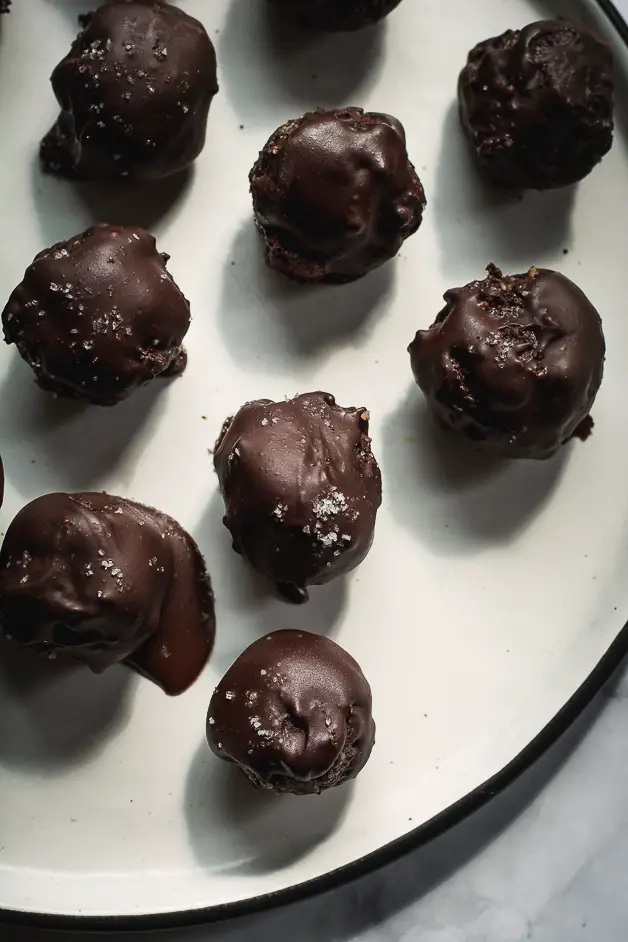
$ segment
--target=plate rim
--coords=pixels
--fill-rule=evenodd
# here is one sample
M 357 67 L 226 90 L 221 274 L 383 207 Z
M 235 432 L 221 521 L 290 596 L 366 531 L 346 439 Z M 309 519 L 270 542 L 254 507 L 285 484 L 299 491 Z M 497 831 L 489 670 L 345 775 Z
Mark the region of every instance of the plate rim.
M 348 864 L 296 885 L 236 902 L 224 903 L 192 910 L 154 914 L 111 916 L 87 916 L 39 913 L 16 910 L 0 909 L 0 926 L 12 926 L 51 930 L 122 933 L 152 931 L 196 927 L 260 913 L 306 900 L 346 885 L 392 863 L 406 854 L 424 846 L 473 814 L 502 792 L 540 759 L 548 749 L 558 741 L 611 678 L 628 654 L 628 623 L 626 623 L 591 673 L 567 702 L 531 742 L 499 772 L 458 801 L 407 834 Z
M 153 931 L 196 927 L 269 911 L 282 906 L 297 903 L 347 885 L 394 862 L 408 853 L 419 849 L 469 817 L 506 789 L 541 758 L 545 752 L 557 742 L 598 694 L 628 655 L 628 621 L 593 670 L 566 703 L 527 746 L 501 770 L 465 796 L 410 832 L 351 862 L 324 874 L 295 885 L 235 902 L 223 903 L 195 909 L 153 914 L 110 916 L 50 914 L 0 908 L 0 926 L 30 928 L 55 931 L 113 933 Z M 595 0 L 614 28 L 622 41 L 628 48 L 628 23 L 611 0 Z

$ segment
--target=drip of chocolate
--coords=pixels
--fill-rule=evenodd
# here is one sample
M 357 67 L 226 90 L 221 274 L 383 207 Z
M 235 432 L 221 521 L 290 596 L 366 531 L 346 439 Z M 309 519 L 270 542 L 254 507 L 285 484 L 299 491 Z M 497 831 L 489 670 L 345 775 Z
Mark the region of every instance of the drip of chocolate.
M 408 159 L 404 129 L 398 120 L 386 114 L 365 113 L 359 107 L 331 111 L 317 110 L 287 123 L 276 131 L 265 146 L 251 172 L 250 179 L 256 223 L 265 240 L 267 264 L 299 282 L 347 282 L 359 278 L 396 256 L 404 241 L 419 229 L 425 204 L 424 191 L 413 166 Z
M 400 4 L 401 0 L 268 0 L 279 12 L 311 28 L 330 31 L 350 31 L 371 25 L 383 19 Z
M 101 493 L 66 494 L 58 492 L 36 499 L 24 507 L 9 526 L 0 553 L 0 633 L 50 658 L 65 656 L 80 660 L 97 673 L 125 660 L 172 695 L 183 693 L 199 675 L 211 653 L 215 632 L 213 593 L 202 556 L 192 538 L 170 517 L 150 507 Z
M 375 726 L 371 711 L 371 689 L 358 664 L 344 649 L 329 639 L 303 631 L 281 630 L 259 639 L 244 651 L 221 680 L 212 697 L 207 718 L 207 737 L 210 748 L 218 757 L 236 763 L 256 786 L 282 793 L 307 794 L 317 793 L 356 777 L 369 758 L 375 740 Z
M 123 178 L 139 180 L 157 179 L 179 172 L 194 162 L 204 146 L 209 107 L 218 90 L 215 50 L 201 22 L 162 0 L 120 0 L 105 4 L 81 19 L 82 29 L 69 52 L 54 70 L 50 81 L 61 109 L 59 119 L 40 145 L 43 169 L 72 177 L 101 180 Z
M 445 293 L 446 306 L 430 329 L 419 331 L 409 349 L 414 375 L 438 421 L 480 445 L 510 457 L 543 459 L 551 456 L 574 435 L 585 437 L 593 427 L 589 415 L 602 380 L 605 354 L 605 345 L 600 316 L 583 292 L 570 280 L 554 271 L 532 268 L 525 274 L 506 276 L 494 266 L 489 266 L 487 278 Z
M 157 376 L 167 377 L 182 373 L 187 359 L 181 345 L 190 323 L 189 304 L 166 269 L 167 255 L 158 253 L 154 237 L 141 228 L 116 227 L 102 224 L 40 253 L 26 271 L 22 282 L 13 292 L 2 314 L 5 341 L 16 345 L 24 360 L 32 367 L 41 389 L 98 405 L 114 405 Z
M 341 408 L 329 393 L 312 392 L 284 402 L 263 400 L 247 403 L 225 425 L 215 450 L 214 461 L 226 507 L 224 523 L 233 538 L 233 547 L 260 573 L 277 585 L 279 591 L 292 602 L 305 602 L 308 597 L 307 586 L 323 584 L 354 569 L 366 556 L 372 544 L 377 510 L 381 502 L 381 478 L 368 435 L 369 415 L 364 408 Z
M 613 137 L 613 102 L 614 96 L 613 57 L 609 47 L 590 33 L 565 20 L 550 19 L 531 24 L 522 30 L 510 31 L 481 43 L 472 50 L 459 80 L 459 98 L 462 122 L 474 149 L 481 169 L 492 183 L 509 188 L 541 190 L 575 183 L 585 178 L 611 148 Z

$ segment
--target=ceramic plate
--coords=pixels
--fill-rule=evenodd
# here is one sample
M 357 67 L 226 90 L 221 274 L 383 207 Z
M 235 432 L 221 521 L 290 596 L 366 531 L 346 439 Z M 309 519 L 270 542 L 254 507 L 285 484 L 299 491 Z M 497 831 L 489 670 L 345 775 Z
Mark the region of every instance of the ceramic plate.
M 622 630 L 628 609 L 628 399 L 625 231 L 628 200 L 628 53 L 595 3 L 518 0 L 406 0 L 384 25 L 358 34 L 292 42 L 269 31 L 262 0 L 184 0 L 185 9 L 202 20 L 216 43 L 222 88 L 211 109 L 208 143 L 192 174 L 149 190 L 74 186 L 39 174 L 36 143 L 57 115 L 48 75 L 68 47 L 89 0 L 16 0 L 12 14 L 3 19 L 0 49 L 0 215 L 2 226 L 0 298 L 6 298 L 37 251 L 99 220 L 151 227 L 193 309 L 187 373 L 169 385 L 156 383 L 113 410 L 76 407 L 40 393 L 14 349 L 0 348 L 0 443 L 7 474 L 4 527 L 26 501 L 51 490 L 105 489 L 158 507 L 177 518 L 196 538 L 207 558 L 217 594 L 218 639 L 209 667 L 189 692 L 175 700 L 123 667 L 99 677 L 4 652 L 0 661 L 0 906 L 7 916 L 62 922 L 77 916 L 88 925 L 164 925 L 244 911 L 334 884 L 425 838 L 479 802 L 539 752 L 598 686 L 627 645 Z M 491 260 L 512 272 L 536 265 L 558 268 L 578 283 L 602 313 L 608 345 L 606 376 L 594 409 L 595 433 L 586 444 L 574 443 L 549 462 L 491 463 L 434 430 L 412 380 L 406 348 L 418 328 L 431 324 L 446 289 L 479 277 Z M 249 399 L 289 395 L 323 387 L 342 403 L 368 406 L 386 492 L 372 552 L 352 577 L 312 591 L 309 605 L 298 609 L 264 595 L 230 547 L 209 452 L 225 417 Z M 252 221 L 247 174 L 260 148 L 276 126 L 314 106 L 346 104 L 391 112 L 401 119 L 429 200 L 424 224 L 395 261 L 350 287 L 299 288 L 265 271 Z M 613 42 L 618 64 L 618 127 L 613 151 L 580 187 L 512 200 L 485 189 L 476 175 L 459 129 L 455 100 L 457 74 L 474 42 L 559 11 L 594 23 Z M 203 738 L 206 707 L 217 680 L 246 645 L 267 631 L 293 626 L 328 634 L 354 653 L 372 684 L 378 735 L 373 757 L 355 784 L 308 799 L 262 795 L 208 752 Z

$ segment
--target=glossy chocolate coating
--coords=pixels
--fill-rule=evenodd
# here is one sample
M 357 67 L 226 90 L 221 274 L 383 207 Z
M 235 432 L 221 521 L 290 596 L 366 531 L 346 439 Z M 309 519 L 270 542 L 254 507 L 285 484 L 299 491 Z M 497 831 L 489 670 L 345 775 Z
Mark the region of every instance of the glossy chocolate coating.
M 330 31 L 341 31 L 354 30 L 368 26 L 383 19 L 399 5 L 402 0 L 268 0 L 277 10 L 311 28 Z
M 213 594 L 202 556 L 192 538 L 169 516 L 138 503 L 100 493 L 67 494 L 55 493 L 36 499 L 24 507 L 9 526 L 0 553 L 0 633 L 49 657 L 68 656 L 83 662 L 97 673 L 124 659 L 173 695 L 181 693 L 194 682 L 210 655 L 215 633 Z
M 213 694 L 208 711 L 207 734 L 209 746 L 217 756 L 237 764 L 255 785 L 281 793 L 308 794 L 317 793 L 356 777 L 368 760 L 374 743 L 375 727 L 371 712 L 371 689 L 358 664 L 343 648 L 327 638 L 303 631 L 281 630 L 259 639 L 244 651 L 224 676 Z
M 41 144 L 42 167 L 52 172 L 89 179 L 158 179 L 181 171 L 193 162 L 204 146 L 209 106 L 218 89 L 215 50 L 202 24 L 178 8 L 158 0 L 112 0 L 81 19 L 82 29 L 67 55 L 56 67 L 50 80 L 62 111 L 57 122 Z
M 224 523 L 232 535 L 233 547 L 260 573 L 273 582 L 290 601 L 303 602 L 308 598 L 307 586 L 323 584 L 354 569 L 366 556 L 372 544 L 377 510 L 381 502 L 381 478 L 368 435 L 368 413 L 362 408 L 341 408 L 331 394 L 314 391 L 284 402 L 261 400 L 245 404 L 234 417 L 226 422 L 216 447 L 214 462 L 226 508 Z
M 575 183 L 586 177 L 611 147 L 613 135 L 613 58 L 609 47 L 591 34 L 565 20 L 544 20 L 480 43 L 472 51 L 458 83 L 462 122 L 470 138 L 482 170 L 492 183 L 509 188 L 529 188 L 541 190 Z
M 169 256 L 158 253 L 154 237 L 143 229 L 100 225 L 40 253 L 28 268 L 20 285 L 14 290 L 1 316 L 6 343 L 15 343 L 21 355 L 33 369 L 40 387 L 56 394 L 100 405 L 114 405 L 157 376 L 173 376 L 183 371 L 186 360 L 181 344 L 190 324 L 189 304 L 165 268 Z
M 584 436 L 592 422 L 586 422 L 602 380 L 605 352 L 605 343 L 599 314 L 576 284 L 554 271 L 533 268 L 526 274 L 506 276 L 490 265 L 488 278 L 445 293 L 446 306 L 430 329 L 419 331 L 409 348 L 414 376 L 439 422 L 481 445 L 509 457 L 547 459 L 574 435 Z
M 251 172 L 250 179 L 256 222 L 266 242 L 266 257 L 268 265 L 301 282 L 347 282 L 362 276 L 395 256 L 405 240 L 419 229 L 425 204 L 424 191 L 413 166 L 408 159 L 404 129 L 398 120 L 388 115 L 364 112 L 357 107 L 331 111 L 319 109 L 280 127 L 265 146 Z

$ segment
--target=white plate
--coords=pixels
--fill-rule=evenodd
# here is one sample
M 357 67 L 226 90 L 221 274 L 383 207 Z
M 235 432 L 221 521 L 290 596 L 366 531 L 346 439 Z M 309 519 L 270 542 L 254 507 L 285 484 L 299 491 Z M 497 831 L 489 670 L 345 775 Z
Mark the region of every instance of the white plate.
M 12 654 L 0 669 L 0 906 L 14 916 L 117 918 L 116 926 L 198 920 L 282 900 L 361 871 L 454 820 L 531 759 L 591 693 L 626 646 L 621 631 L 628 609 L 628 398 L 625 230 L 628 199 L 627 52 L 595 5 L 566 0 L 561 11 L 594 18 L 616 46 L 619 88 L 617 142 L 601 166 L 578 188 L 507 202 L 481 186 L 459 131 L 454 98 L 458 72 L 474 42 L 561 9 L 556 3 L 525 0 L 406 0 L 381 28 L 293 47 L 267 33 L 262 0 L 187 0 L 184 8 L 204 21 L 217 45 L 222 89 L 211 110 L 208 144 L 185 186 L 167 184 L 153 193 L 77 188 L 39 174 L 36 143 L 57 114 L 47 76 L 75 34 L 77 13 L 89 9 L 89 0 L 18 0 L 2 25 L 0 100 L 1 299 L 8 295 L 37 251 L 99 219 L 152 226 L 193 309 L 188 371 L 170 386 L 156 383 L 116 409 L 79 408 L 41 394 L 14 349 L 0 349 L 0 443 L 8 476 L 4 526 L 24 502 L 53 489 L 105 489 L 158 506 L 182 521 L 207 555 L 217 594 L 218 641 L 210 666 L 189 693 L 175 700 L 122 667 L 98 678 L 81 669 L 68 672 Z M 608 345 L 606 376 L 594 410 L 595 435 L 546 463 L 514 462 L 498 469 L 432 430 L 411 377 L 406 347 L 418 327 L 431 324 L 445 289 L 480 276 L 489 260 L 515 272 L 534 264 L 558 268 L 576 281 L 602 312 Z M 247 399 L 288 395 L 323 386 L 343 404 L 368 405 L 386 491 L 373 551 L 353 577 L 313 592 L 309 606 L 298 609 L 259 594 L 221 526 L 221 504 L 208 452 L 225 417 Z M 397 114 L 408 130 L 409 148 L 430 200 L 425 222 L 395 262 L 351 287 L 299 289 L 265 271 L 252 222 L 246 174 L 274 127 L 316 105 L 356 104 Z M 372 684 L 378 735 L 373 757 L 355 784 L 311 798 L 278 798 L 259 793 L 208 753 L 204 740 L 205 711 L 214 683 L 244 647 L 269 629 L 296 626 L 331 634 L 356 656 Z M 533 746 L 491 785 L 477 792 L 533 742 Z M 545 727 L 578 690 L 578 694 L 558 723 Z

